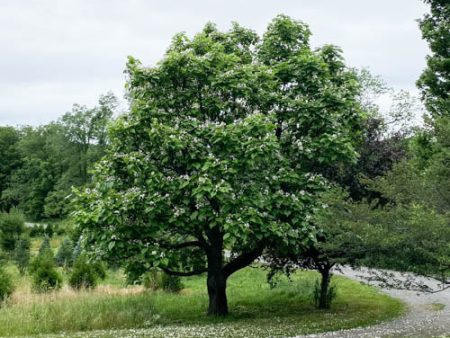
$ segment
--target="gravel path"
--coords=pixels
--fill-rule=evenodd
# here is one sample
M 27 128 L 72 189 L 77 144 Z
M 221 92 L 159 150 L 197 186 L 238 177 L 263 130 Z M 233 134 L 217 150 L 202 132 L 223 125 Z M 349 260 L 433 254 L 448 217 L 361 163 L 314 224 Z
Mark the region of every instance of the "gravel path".
M 450 289 L 435 293 L 427 293 L 403 290 L 397 290 L 383 289 L 383 291 L 394 297 L 398 298 L 405 302 L 408 306 L 408 312 L 403 316 L 395 320 L 368 327 L 317 334 L 296 337 L 312 338 L 314 337 L 321 338 L 343 338 L 366 337 L 376 338 L 379 337 L 414 337 L 418 338 L 427 337 L 442 337 L 446 336 L 450 337 Z M 368 276 L 367 271 L 356 271 L 349 268 L 343 268 L 342 274 L 353 279 L 361 280 L 361 276 Z M 435 280 L 423 279 L 421 280 L 431 287 L 436 288 L 437 284 Z M 401 278 L 401 274 L 397 274 L 397 277 Z M 339 271 L 334 273 L 341 274 Z

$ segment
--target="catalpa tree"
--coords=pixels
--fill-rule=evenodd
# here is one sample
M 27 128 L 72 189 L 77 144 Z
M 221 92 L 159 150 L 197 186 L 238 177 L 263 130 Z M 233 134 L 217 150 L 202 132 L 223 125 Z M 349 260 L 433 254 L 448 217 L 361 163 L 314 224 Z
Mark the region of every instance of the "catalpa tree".
M 110 148 L 103 160 L 98 163 L 91 188 L 78 192 L 76 218 L 84 233 L 85 243 L 105 258 L 120 259 L 132 280 L 152 268 L 158 268 L 171 275 L 186 276 L 206 273 L 210 315 L 224 315 L 228 313 L 226 289 L 228 276 L 252 263 L 268 247 L 299 245 L 313 239 L 315 230 L 309 220 L 316 207 L 315 193 L 325 188 L 324 179 L 314 171 L 317 165 L 354 158 L 352 134 L 359 122 L 359 111 L 354 99 L 358 86 L 352 73 L 345 68 L 338 50 L 330 45 L 314 52 L 308 45 L 309 31 L 305 24 L 280 15 L 272 21 L 262 39 L 255 33 L 236 24 L 227 32 L 221 32 L 212 24 L 207 24 L 203 30 L 191 39 L 183 34 L 176 35 L 162 60 L 155 67 L 145 67 L 136 59 L 130 57 L 127 67 L 128 80 L 127 88 L 132 110 L 116 121 L 110 132 Z

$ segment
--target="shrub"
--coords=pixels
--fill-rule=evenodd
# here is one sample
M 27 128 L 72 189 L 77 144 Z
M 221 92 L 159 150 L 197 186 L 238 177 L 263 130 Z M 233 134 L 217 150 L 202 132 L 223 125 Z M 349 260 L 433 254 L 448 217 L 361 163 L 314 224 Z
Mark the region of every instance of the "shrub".
M 69 282 L 70 286 L 75 289 L 88 288 L 96 288 L 98 278 L 102 276 L 106 276 L 102 263 L 90 263 L 85 255 L 80 255 L 74 264 L 71 276 L 70 275 Z M 103 270 L 104 271 L 98 271 Z
M 21 238 L 23 239 L 20 239 L 15 250 L 14 255 L 14 259 L 19 270 L 21 274 L 24 274 L 27 267 L 29 263 L 30 257 L 30 241 L 27 239 Z
M 183 288 L 180 277 L 176 276 L 173 276 L 163 272 L 159 272 L 155 270 L 151 270 L 145 274 L 142 279 L 143 286 L 148 289 L 155 291 L 159 289 L 169 292 L 180 292 Z
M 159 273 L 155 270 L 151 270 L 143 275 L 142 279 L 142 283 L 144 287 L 144 288 L 155 291 L 161 288 L 162 288 L 162 283 L 161 274 Z
M 10 213 L 4 213 L 0 214 L 0 244 L 2 248 L 6 251 L 14 251 L 18 240 L 25 229 L 24 216 L 16 209 L 11 209 Z
M 72 266 L 73 262 L 73 252 L 74 248 L 73 243 L 70 239 L 66 238 L 62 243 L 59 248 L 56 254 L 55 259 L 58 266 L 64 267 L 68 267 Z
M 9 297 L 12 293 L 14 289 L 11 277 L 1 268 L 0 269 L 0 302 L 2 302 Z
M 106 277 L 107 269 L 105 263 L 104 263 L 100 261 L 97 261 L 93 263 L 92 262 L 95 272 L 99 279 L 104 280 Z
M 35 259 L 30 267 L 33 277 L 33 290 L 40 293 L 55 290 L 60 288 L 62 284 L 62 279 L 55 267 L 53 255 L 50 255 L 47 251 L 47 254 L 40 255 Z
M 173 276 L 165 273 L 162 273 L 161 280 L 162 278 L 162 287 L 164 291 L 172 292 L 176 293 L 182 290 L 183 288 L 182 281 L 181 283 L 181 278 L 177 276 Z

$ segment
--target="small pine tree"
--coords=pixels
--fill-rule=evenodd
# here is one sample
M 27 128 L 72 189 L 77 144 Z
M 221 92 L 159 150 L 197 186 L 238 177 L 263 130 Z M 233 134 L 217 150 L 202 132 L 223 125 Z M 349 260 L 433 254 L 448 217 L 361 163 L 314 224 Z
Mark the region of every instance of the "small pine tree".
M 33 290 L 40 293 L 43 292 L 48 292 L 60 288 L 62 284 L 62 279 L 60 275 L 56 269 L 54 260 L 53 255 L 49 255 L 48 250 L 46 254 L 45 252 L 41 255 L 37 256 L 30 267 L 33 277 Z
M 50 244 L 50 240 L 48 236 L 46 236 L 40 247 L 38 255 L 34 260 L 30 266 L 30 271 L 33 276 L 33 290 L 40 293 L 43 292 L 48 292 L 60 288 L 62 284 L 62 279 L 60 275 L 56 269 L 54 256 Z
M 52 238 L 54 234 L 54 226 L 52 224 L 48 224 L 44 226 L 44 232 L 45 236 L 50 237 L 48 238 Z
M 47 236 L 45 236 L 43 241 L 39 249 L 38 257 L 39 256 L 51 256 L 53 259 L 53 252 L 51 248 L 50 242 L 50 238 Z
M 10 252 L 14 251 L 16 247 L 18 241 L 21 235 L 24 231 L 25 227 L 23 214 L 18 211 L 18 210 L 14 208 L 8 213 L 0 213 L 0 244 L 3 249 Z
M 73 254 L 74 248 L 73 243 L 70 239 L 66 238 L 62 243 L 59 248 L 56 254 L 55 259 L 58 266 L 63 267 L 68 267 L 72 266 L 73 260 Z
M 80 255 L 75 262 L 73 268 L 72 273 L 69 279 L 69 283 L 72 288 L 76 289 L 87 288 L 92 289 L 90 288 L 95 288 L 97 284 L 97 280 L 98 276 L 96 272 L 95 265 L 88 262 L 86 255 Z
M 22 275 L 24 274 L 30 260 L 30 241 L 27 239 L 24 238 L 20 239 L 14 253 L 14 259 L 19 270 Z

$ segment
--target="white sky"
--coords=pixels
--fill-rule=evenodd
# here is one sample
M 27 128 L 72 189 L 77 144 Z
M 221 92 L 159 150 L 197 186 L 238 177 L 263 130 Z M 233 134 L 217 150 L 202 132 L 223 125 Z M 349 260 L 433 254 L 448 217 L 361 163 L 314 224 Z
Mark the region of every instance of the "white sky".
M 214 1 L 198 0 L 51 0 L 0 0 L 0 125 L 41 124 L 54 120 L 71 109 L 73 103 L 95 106 L 99 95 L 110 90 L 122 98 L 125 78 L 123 72 L 127 56 L 132 55 L 140 59 L 144 64 L 151 65 L 160 59 L 174 34 L 183 30 L 191 35 L 199 31 L 208 20 L 214 22 L 222 29 L 229 29 L 231 20 L 262 33 L 270 20 L 277 14 L 283 13 L 308 23 L 313 33 L 312 46 L 316 47 L 329 42 L 342 47 L 349 66 L 368 67 L 375 74 L 381 75 L 391 86 L 416 92 L 415 82 L 425 65 L 425 59 L 428 49 L 421 36 L 416 20 L 429 9 L 419 0 L 218 0 Z

